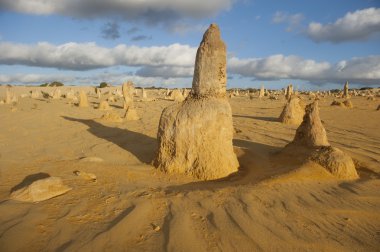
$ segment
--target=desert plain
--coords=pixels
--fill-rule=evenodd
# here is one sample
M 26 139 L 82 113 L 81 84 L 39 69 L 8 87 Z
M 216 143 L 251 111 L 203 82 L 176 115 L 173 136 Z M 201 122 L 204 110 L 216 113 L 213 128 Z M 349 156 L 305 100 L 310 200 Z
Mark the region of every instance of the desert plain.
M 100 100 L 93 87 L 71 86 L 59 87 L 62 93 L 85 91 L 88 97 L 88 107 L 78 107 L 76 102 L 63 96 L 56 99 L 41 96 L 32 99 L 31 91 L 53 93 L 58 87 L 38 87 L 12 86 L 12 94 L 19 96 L 17 102 L 0 105 L 0 251 L 379 251 L 380 242 L 380 113 L 377 109 L 378 101 L 362 96 L 351 96 L 352 108 L 330 105 L 337 98 L 332 95 L 322 95 L 318 98 L 321 119 L 331 145 L 352 156 L 359 178 L 352 180 L 338 179 L 317 163 L 281 153 L 285 146 L 292 141 L 298 126 L 281 123 L 278 119 L 286 102 L 285 96 L 279 91 L 276 99 L 253 97 L 243 92 L 229 96 L 228 101 L 231 105 L 234 131 L 233 148 L 239 163 L 238 171 L 225 178 L 205 181 L 181 174 L 161 172 L 152 163 L 157 153 L 157 134 L 160 117 L 163 109 L 177 102 L 165 98 L 166 89 L 144 89 L 148 98 L 142 98 L 142 89 L 136 89 L 133 99 L 139 119 L 116 121 L 101 117 L 110 111 L 123 118 L 124 112 L 120 86 L 102 88 L 102 99 L 114 96 L 109 102 L 110 110 L 97 110 Z M 10 198 L 11 193 L 38 180 L 51 176 L 60 178 L 71 190 L 61 195 L 39 202 L 22 202 Z M 299 97 L 307 104 L 312 102 L 316 97 L 302 92 Z M 5 98 L 8 87 L 0 86 L 0 97 Z M 78 176 L 78 171 L 95 177 Z

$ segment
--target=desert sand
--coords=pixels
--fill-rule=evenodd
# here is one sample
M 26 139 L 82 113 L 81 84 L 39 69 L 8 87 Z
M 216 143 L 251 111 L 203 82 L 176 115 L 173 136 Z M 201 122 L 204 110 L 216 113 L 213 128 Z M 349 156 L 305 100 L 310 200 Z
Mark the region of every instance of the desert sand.
M 167 174 L 155 168 L 152 163 L 157 151 L 157 131 L 162 110 L 177 102 L 164 99 L 167 90 L 145 90 L 149 101 L 141 101 L 141 91 L 134 98 L 134 105 L 140 120 L 116 122 L 100 119 L 107 111 L 97 110 L 100 100 L 93 87 L 59 87 L 63 96 L 71 89 L 79 98 L 79 90 L 86 91 L 89 107 L 79 107 L 69 98 L 30 98 L 30 91 L 34 90 L 54 93 L 55 87 L 11 87 L 12 93 L 20 97 L 16 103 L 0 105 L 0 251 L 374 251 L 378 251 L 380 244 L 380 116 L 377 110 L 378 102 L 359 96 L 351 97 L 354 108 L 330 106 L 335 97 L 331 96 L 321 97 L 319 101 L 320 116 L 330 144 L 349 154 L 353 158 L 360 179 L 347 181 L 338 179 L 314 162 L 280 154 L 284 147 L 292 141 L 298 126 L 281 123 L 278 119 L 286 102 L 285 95 L 279 95 L 277 100 L 266 97 L 234 96 L 228 100 L 232 108 L 234 131 L 233 144 L 239 163 L 239 171 L 219 180 L 203 181 L 181 174 Z M 11 193 L 34 181 L 49 177 L 60 177 L 71 190 L 54 198 L 34 203 L 18 201 L 10 198 Z M 115 95 L 116 102 L 109 102 L 112 112 L 124 118 L 123 98 Z M 119 86 L 102 89 L 102 99 L 106 99 L 115 89 L 122 90 Z M 309 95 L 300 95 L 306 105 L 312 102 Z M 6 86 L 0 86 L 0 97 L 6 98 Z

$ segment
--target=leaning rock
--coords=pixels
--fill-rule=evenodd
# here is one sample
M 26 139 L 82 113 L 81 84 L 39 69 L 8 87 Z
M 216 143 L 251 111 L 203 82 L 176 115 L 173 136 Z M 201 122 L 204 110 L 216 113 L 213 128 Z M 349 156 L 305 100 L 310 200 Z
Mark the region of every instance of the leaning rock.
M 231 107 L 226 98 L 226 51 L 224 43 L 220 38 L 220 32 L 217 25 L 212 24 L 205 33 L 197 52 L 192 90 L 188 98 L 183 102 L 165 108 L 161 115 L 158 133 L 158 140 L 159 150 L 153 165 L 166 172 L 187 174 L 199 179 L 209 180 L 224 177 L 236 171 L 239 165 L 232 146 L 233 130 Z
M 285 106 L 281 114 L 279 119 L 282 123 L 286 124 L 290 124 L 299 125 L 302 123 L 305 112 L 304 108 L 302 107 L 300 98 L 295 96 L 292 96 L 288 101 Z
M 312 147 L 325 146 L 329 146 L 325 129 L 322 124 L 319 114 L 318 102 L 314 100 L 314 102 L 306 106 L 305 113 L 303 120 L 301 124 L 298 128 L 296 132 L 295 138 L 291 144 L 302 146 Z
M 47 178 L 38 180 L 34 182 L 28 186 L 20 189 L 11 193 L 10 198 L 14 200 L 22 201 L 27 202 L 38 202 L 42 201 L 64 194 L 73 189 L 63 184 L 61 178 L 57 177 L 49 177 Z
M 351 157 L 347 154 L 340 150 L 340 149 L 328 146 L 329 147 L 323 147 L 312 154 L 311 160 L 319 164 L 325 168 L 336 177 L 340 179 L 355 179 L 359 178 L 353 161 Z

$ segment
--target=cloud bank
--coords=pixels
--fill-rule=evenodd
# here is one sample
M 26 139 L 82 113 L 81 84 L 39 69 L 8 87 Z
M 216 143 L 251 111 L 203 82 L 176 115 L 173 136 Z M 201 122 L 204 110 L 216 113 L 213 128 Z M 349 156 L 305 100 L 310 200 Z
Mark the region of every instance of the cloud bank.
M 326 42 L 339 43 L 349 41 L 356 41 L 368 39 L 372 35 L 380 32 L 380 8 L 366 8 L 368 9 L 358 10 L 354 12 L 349 12 L 343 17 L 338 19 L 333 23 L 329 23 L 324 25 L 320 23 L 314 22 L 310 23 L 306 31 L 306 35 L 314 41 L 317 42 Z
M 119 65 L 134 66 L 192 66 L 194 63 L 194 56 L 197 48 L 193 48 L 187 45 L 174 44 L 167 46 L 155 46 L 149 47 L 127 46 L 123 44 L 117 46 L 113 48 L 100 47 L 94 43 L 68 43 L 57 46 L 46 42 L 42 42 L 35 45 L 29 45 L 4 42 L 0 44 L 0 64 L 11 65 L 17 64 L 29 66 L 50 67 L 59 69 L 74 70 L 87 70 Z
M 118 0 L 63 0 L 2 0 L 0 3 L 0 10 L 9 10 L 24 13 L 38 15 L 50 15 L 55 14 L 79 18 L 89 18 L 106 17 L 110 15 L 116 15 L 126 20 L 143 21 L 150 23 L 165 22 L 186 18 L 198 18 L 209 17 L 216 14 L 221 11 L 229 9 L 235 0 L 232 0 L 178 0 L 174 1 L 170 0 L 152 0 L 148 1 L 134 0 L 126 0 L 122 1 Z
M 233 58 L 229 59 L 229 68 L 230 72 L 235 73 L 245 77 L 251 77 L 260 80 L 294 79 L 303 80 L 318 84 L 329 83 L 341 83 L 347 80 L 360 84 L 376 85 L 380 85 L 380 55 L 353 58 L 349 60 L 344 60 L 334 64 L 327 62 L 317 62 L 313 60 L 307 60 L 293 55 L 287 56 L 279 54 L 265 58 L 251 59 L 243 59 Z
M 74 70 L 78 71 L 104 68 L 116 66 L 138 67 L 134 75 L 146 78 L 159 78 L 164 79 L 187 78 L 192 76 L 196 52 L 196 48 L 187 45 L 175 44 L 164 46 L 141 47 L 135 46 L 129 46 L 122 44 L 112 48 L 101 47 L 93 43 L 68 43 L 60 45 L 54 45 L 46 42 L 30 45 L 2 42 L 0 46 L 0 64 L 7 65 L 20 65 L 53 68 L 65 70 Z M 280 54 L 269 56 L 265 58 L 251 58 L 243 59 L 235 57 L 228 58 L 228 73 L 261 80 L 299 79 L 315 83 L 341 83 L 347 80 L 361 84 L 380 84 L 380 55 L 354 58 L 340 61 L 334 64 L 329 62 L 321 62 L 292 55 L 287 56 Z

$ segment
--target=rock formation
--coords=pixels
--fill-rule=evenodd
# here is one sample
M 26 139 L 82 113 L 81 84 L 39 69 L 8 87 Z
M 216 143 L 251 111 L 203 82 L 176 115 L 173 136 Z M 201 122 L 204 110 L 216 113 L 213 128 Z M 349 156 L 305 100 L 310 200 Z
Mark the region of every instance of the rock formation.
M 79 107 L 87 107 L 89 106 L 87 97 L 86 93 L 82 90 L 80 92 Z
M 52 98 L 53 99 L 60 99 L 61 97 L 61 90 L 60 89 L 56 89 L 53 91 Z
M 134 86 L 132 82 L 131 81 L 127 81 L 129 82 L 123 83 L 122 88 L 122 90 L 124 102 L 123 108 L 127 110 L 132 104 L 133 106 L 133 100 Z
M 96 87 L 95 88 L 95 92 L 98 97 L 99 100 L 101 97 L 101 89 Z
M 236 171 L 239 165 L 232 146 L 233 130 L 231 107 L 226 98 L 226 50 L 224 42 L 220 39 L 220 32 L 217 25 L 212 23 L 204 35 L 197 52 L 191 93 L 185 101 L 165 108 L 161 115 L 158 133 L 158 141 L 159 149 L 154 163 L 156 167 L 165 172 L 183 173 L 199 179 L 208 180 L 224 177 Z
M 336 100 L 332 100 L 334 101 L 329 105 L 332 106 L 336 106 L 345 107 L 345 105 L 343 104 L 344 103 Z
M 104 100 L 100 102 L 98 108 L 100 110 L 109 110 L 111 109 L 107 101 Z
M 126 110 L 125 113 L 124 118 L 128 121 L 138 120 L 139 118 L 136 109 L 134 108 L 133 101 L 134 86 L 132 82 L 131 81 L 127 81 L 129 82 L 123 84 L 122 89 L 124 100 L 124 109 Z
M 281 114 L 279 119 L 281 122 L 285 124 L 289 124 L 300 125 L 303 120 L 303 118 L 305 111 L 301 103 L 300 97 L 292 96 L 287 102 Z
M 354 162 L 350 156 L 339 149 L 329 146 L 321 148 L 317 151 L 312 154 L 310 159 L 325 168 L 332 174 L 336 177 L 340 179 L 355 179 L 359 178 L 359 177 L 355 168 Z
M 73 100 L 76 100 L 77 98 L 75 94 L 74 90 L 70 89 L 65 95 L 65 98 Z
M 14 200 L 22 201 L 27 202 L 38 202 L 46 200 L 63 194 L 73 189 L 63 184 L 61 178 L 57 177 L 50 177 L 38 180 L 37 180 L 29 185 L 11 193 L 10 198 Z
M 353 108 L 354 107 L 350 99 L 346 99 L 348 100 L 343 101 L 344 106 L 347 108 Z
M 292 143 L 303 146 L 310 147 L 329 146 L 325 129 L 320 119 L 319 113 L 318 102 L 314 100 L 314 102 L 306 106 L 305 113 L 303 120 L 301 124 L 298 128 L 294 139 Z
M 347 80 L 344 86 L 343 94 L 343 98 L 350 98 L 349 91 L 348 81 Z
M 307 158 L 319 164 L 327 170 L 338 179 L 357 179 L 358 177 L 353 161 L 350 156 L 337 148 L 331 147 L 327 138 L 326 132 L 321 122 L 319 115 L 318 102 L 314 100 L 314 102 L 306 106 L 305 113 L 303 121 L 297 130 L 293 141 L 285 147 L 291 155 L 296 155 L 300 152 L 304 152 L 307 153 Z
M 107 112 L 103 115 L 102 116 L 100 119 L 105 121 L 112 122 L 122 122 L 123 120 L 117 112 L 110 110 L 112 111 Z
M 95 174 L 91 173 L 84 172 L 84 171 L 77 170 L 73 172 L 76 176 L 83 178 L 85 180 L 87 180 L 93 182 L 97 182 L 97 178 Z
M 331 106 L 338 106 L 346 108 L 353 108 L 353 106 L 352 102 L 348 99 L 346 100 L 345 100 L 342 102 L 335 100 L 331 103 Z
M 142 89 L 142 99 L 147 99 L 148 97 L 147 98 L 147 93 L 145 89 L 143 87 Z
M 286 99 L 290 99 L 291 95 L 292 97 L 293 91 L 293 86 L 291 83 L 289 86 L 288 84 L 286 91 L 286 96 L 285 94 Z
M 264 86 L 262 85 L 260 90 L 259 93 L 259 98 L 260 98 L 264 97 L 265 93 Z
M 12 95 L 9 87 L 8 89 L 7 87 L 6 92 L 5 104 L 11 104 L 12 102 Z
M 171 92 L 170 99 L 175 101 L 176 102 L 181 102 L 185 100 L 185 99 L 182 93 L 179 89 L 175 89 Z

